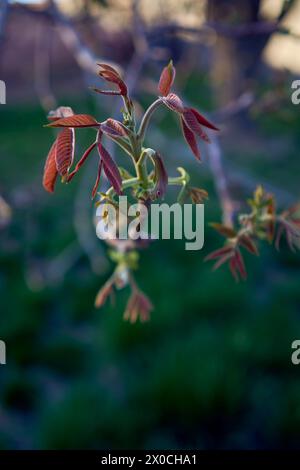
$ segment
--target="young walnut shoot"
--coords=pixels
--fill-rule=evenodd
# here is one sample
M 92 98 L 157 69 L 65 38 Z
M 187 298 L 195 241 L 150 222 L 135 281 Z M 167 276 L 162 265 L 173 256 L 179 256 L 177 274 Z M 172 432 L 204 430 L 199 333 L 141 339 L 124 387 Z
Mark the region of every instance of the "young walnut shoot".
M 63 183 L 69 183 L 92 153 L 96 153 L 98 160 L 98 168 L 94 185 L 91 192 L 92 200 L 97 197 L 96 206 L 109 201 L 118 211 L 118 197 L 128 190 L 137 202 L 149 206 L 154 200 L 163 199 L 169 185 L 175 185 L 179 187 L 178 201 L 182 203 L 188 198 L 195 204 L 201 203 L 209 196 L 204 189 L 189 186 L 190 176 L 182 167 L 178 168 L 179 176 L 169 176 L 164 163 L 164 159 L 157 150 L 144 147 L 146 132 L 154 112 L 163 105 L 178 116 L 184 138 L 197 160 L 201 159 L 197 137 L 209 144 L 209 138 L 204 128 L 214 131 L 219 129 L 194 108 L 185 106 L 181 99 L 171 90 L 176 74 L 172 61 L 161 72 L 158 88 L 159 96 L 146 110 L 140 122 L 136 121 L 135 107 L 128 93 L 128 88 L 117 70 L 106 64 L 99 64 L 99 76 L 111 85 L 113 89 L 92 88 L 97 93 L 113 96 L 121 96 L 123 101 L 122 122 L 112 118 L 100 122 L 92 116 L 85 114 L 75 114 L 70 107 L 61 107 L 49 113 L 47 127 L 60 129 L 47 157 L 44 170 L 43 187 L 52 194 L 59 174 Z M 275 245 L 279 246 L 281 237 L 285 235 L 291 248 L 294 249 L 300 235 L 300 219 L 296 218 L 297 208 L 293 208 L 279 215 L 275 214 L 275 205 L 274 198 L 266 193 L 259 187 L 250 203 L 252 209 L 251 213 L 239 217 L 239 228 L 227 227 L 217 223 L 212 226 L 227 238 L 224 247 L 210 254 L 206 259 L 216 260 L 215 269 L 227 261 L 234 278 L 246 279 L 246 270 L 241 252 L 241 247 L 257 255 L 256 238 L 273 240 L 277 229 Z M 123 240 L 115 239 L 106 241 L 111 247 L 108 255 L 116 264 L 114 272 L 97 294 L 95 302 L 96 307 L 102 307 L 107 299 L 113 297 L 116 290 L 129 286 L 131 291 L 123 318 L 132 322 L 147 320 L 153 307 L 151 302 L 138 286 L 133 273 L 137 269 L 139 257 L 138 249 L 145 247 L 150 242 L 143 240 Z M 74 165 L 75 143 L 75 130 L 80 128 L 90 128 L 94 130 L 95 136 L 91 143 Z M 123 152 L 131 164 L 131 170 L 118 166 L 104 145 L 104 137 L 113 141 Z M 103 172 L 111 186 L 106 192 L 99 191 Z
M 224 246 L 208 255 L 204 260 L 212 260 L 216 262 L 213 267 L 214 271 L 227 262 L 234 278 L 238 281 L 240 277 L 244 281 L 247 277 L 247 273 L 242 253 L 242 248 L 254 255 L 259 256 L 257 241 L 262 240 L 266 240 L 270 243 L 275 243 L 275 247 L 279 250 L 279 247 L 282 236 L 285 235 L 289 247 L 293 252 L 296 248 L 300 248 L 300 218 L 298 214 L 300 209 L 300 204 L 296 205 L 289 209 L 281 213 L 276 213 L 275 197 L 271 194 L 266 193 L 262 187 L 259 185 L 254 193 L 253 198 L 248 201 L 251 211 L 246 214 L 242 214 L 238 216 L 238 223 L 236 228 L 216 223 L 210 225 L 221 234 L 226 240 Z

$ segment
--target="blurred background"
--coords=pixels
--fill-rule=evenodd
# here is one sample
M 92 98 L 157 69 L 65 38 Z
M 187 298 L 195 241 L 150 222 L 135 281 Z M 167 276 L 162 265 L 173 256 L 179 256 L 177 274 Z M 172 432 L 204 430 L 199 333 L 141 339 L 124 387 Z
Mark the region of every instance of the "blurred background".
M 110 0 L 0 1 L 0 79 L 7 83 L 7 105 L 0 105 L 0 299 L 0 338 L 7 344 L 7 365 L 0 367 L 0 449 L 186 449 L 298 449 L 300 434 L 300 368 L 291 364 L 291 342 L 300 338 L 300 255 L 290 253 L 283 242 L 280 253 L 270 246 L 262 246 L 260 258 L 246 257 L 249 281 L 236 284 L 225 267 L 214 273 L 202 259 L 223 241 L 207 226 L 203 251 L 184 251 L 184 241 L 158 241 L 141 254 L 141 265 L 136 279 L 155 304 L 150 323 L 131 325 L 121 319 L 128 293 L 121 291 L 114 305 L 94 310 L 94 296 L 114 268 L 105 257 L 106 246 L 96 238 L 92 221 L 93 207 L 90 196 L 97 164 L 92 158 L 69 186 L 57 184 L 55 195 L 49 195 L 42 189 L 42 175 L 45 158 L 53 139 L 54 131 L 42 128 L 48 111 L 59 105 L 69 105 L 78 113 L 90 113 L 102 120 L 111 115 L 119 117 L 119 98 L 94 96 L 87 87 L 100 84 L 96 74 L 97 60 L 120 65 L 141 113 L 157 93 L 157 83 L 161 69 L 172 57 L 177 69 L 175 89 L 183 99 L 209 115 L 222 129 L 217 141 L 203 149 L 203 165 L 197 165 L 182 138 L 175 117 L 165 109 L 156 113 L 149 134 L 149 143 L 164 155 L 171 173 L 181 164 L 191 173 L 193 183 L 210 191 L 205 211 L 206 223 L 223 219 L 229 204 L 239 212 L 259 182 L 276 195 L 279 207 L 284 208 L 299 200 L 299 155 L 300 139 L 299 108 L 291 103 L 291 82 L 300 76 L 300 0 Z M 90 139 L 89 130 L 79 130 L 78 157 Z M 177 196 L 170 190 L 168 199 Z

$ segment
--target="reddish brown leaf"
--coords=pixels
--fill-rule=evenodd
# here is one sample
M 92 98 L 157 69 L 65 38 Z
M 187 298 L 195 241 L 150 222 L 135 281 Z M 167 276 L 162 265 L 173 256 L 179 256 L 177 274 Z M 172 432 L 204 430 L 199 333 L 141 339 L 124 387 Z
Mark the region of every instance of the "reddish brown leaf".
M 113 292 L 113 282 L 112 280 L 108 280 L 99 291 L 96 297 L 95 302 L 95 307 L 98 308 L 105 304 L 105 303 L 107 299 Z
M 211 223 L 210 225 L 217 231 L 222 235 L 228 238 L 235 238 L 237 234 L 236 233 L 236 232 L 232 227 L 226 226 L 222 224 L 218 223 Z
M 112 90 L 103 90 L 96 87 L 90 87 L 91 89 L 97 93 L 107 95 L 113 96 L 115 95 L 119 96 L 121 95 L 120 91 Z
M 46 191 L 51 192 L 55 191 L 54 190 L 55 183 L 57 176 L 58 172 L 57 171 L 55 158 L 56 146 L 56 141 L 55 141 L 52 146 L 48 154 L 45 165 L 44 169 L 43 180 L 43 185 Z
M 124 315 L 124 320 L 128 320 L 132 323 L 136 322 L 139 316 L 141 322 L 145 322 L 145 321 L 149 320 L 150 313 L 153 308 L 153 306 L 150 300 L 145 294 L 138 290 L 134 290 L 130 296 L 126 308 Z
M 96 119 L 89 115 L 83 114 L 78 114 L 65 118 L 59 119 L 47 125 L 46 127 L 74 127 L 72 128 L 81 127 L 95 127 L 99 126 L 99 124 L 96 120 Z
M 232 258 L 234 254 L 233 251 L 232 251 L 220 257 L 216 263 L 214 264 L 213 269 L 213 270 L 217 270 L 219 267 Z
M 259 254 L 257 247 L 253 240 L 248 236 L 245 235 L 239 238 L 239 244 L 249 251 L 250 253 L 258 256 Z
M 184 137 L 187 143 L 191 149 L 195 157 L 199 160 L 200 160 L 200 154 L 197 143 L 196 139 L 193 132 L 190 130 L 183 119 L 181 119 L 181 124 Z
M 162 96 L 166 96 L 168 95 L 173 84 L 175 78 L 176 72 L 175 68 L 174 68 L 172 60 L 171 60 L 167 66 L 163 69 L 161 74 L 158 86 L 158 90 L 159 92 Z
M 188 189 L 188 193 L 190 197 L 192 202 L 195 204 L 202 204 L 204 201 L 204 199 L 208 199 L 208 194 L 206 190 L 198 188 L 192 187 Z
M 105 148 L 101 143 L 100 140 L 97 145 L 99 154 L 103 162 L 103 168 L 106 175 L 108 179 L 112 185 L 116 193 L 120 195 L 122 192 L 121 187 L 122 189 L 122 179 L 118 168 L 114 161 L 108 152 Z
M 97 65 L 101 67 L 103 69 L 107 71 L 109 71 L 117 75 L 119 75 L 119 72 L 113 67 L 108 64 L 104 63 L 98 63 Z M 101 72 L 102 71 L 98 72 L 101 73 Z
M 107 64 L 98 64 L 103 70 L 99 70 L 99 76 L 109 82 L 112 83 L 116 84 L 119 88 L 120 94 L 123 96 L 127 96 L 128 92 L 126 84 L 125 84 L 120 75 L 119 72 L 112 67 Z
M 67 174 L 73 162 L 74 154 L 74 148 L 75 134 L 73 128 L 65 128 L 58 134 L 57 139 L 56 149 L 55 156 L 57 170 L 59 174 L 63 177 Z
M 100 127 L 102 132 L 114 137 L 125 137 L 128 135 L 128 131 L 124 125 L 120 122 L 114 119 L 108 118 L 110 119 L 108 119 L 102 123 Z
M 103 163 L 102 165 L 102 160 L 100 159 L 98 167 L 96 182 L 95 183 L 92 192 L 92 198 L 93 200 L 95 196 L 99 185 L 102 169 Z
M 232 253 L 233 249 L 232 246 L 228 245 L 225 245 L 225 246 L 221 248 L 214 251 L 204 258 L 205 261 L 217 259 L 218 258 L 229 253 Z
M 76 165 L 74 170 L 69 174 L 67 178 L 67 182 L 71 181 L 71 180 L 78 171 L 85 161 L 91 152 L 95 147 L 96 146 L 96 142 L 94 142 L 94 143 L 90 145 Z
M 218 128 L 213 124 L 209 121 L 194 108 L 190 108 L 191 111 L 194 115 L 199 123 L 200 124 L 204 126 L 213 130 L 219 131 L 219 128 Z
M 232 275 L 236 281 L 239 281 L 239 277 L 237 272 L 236 259 L 235 257 L 232 257 L 229 262 L 229 267 Z
M 183 113 L 184 111 L 184 106 L 180 98 L 175 94 L 173 93 L 171 93 L 166 96 L 167 97 L 162 98 L 163 101 L 165 105 L 173 111 L 174 111 L 178 113 Z
M 162 159 L 159 153 L 157 152 L 156 151 L 154 158 L 155 168 L 155 172 L 154 179 L 156 184 L 155 189 L 157 197 L 159 197 L 163 198 L 166 192 L 166 191 L 168 184 L 168 175 Z
M 203 130 L 193 112 L 189 108 L 185 108 L 184 112 L 183 113 L 183 118 L 185 123 L 189 129 L 203 140 L 208 143 L 210 142 L 209 138 L 205 132 Z
M 243 280 L 247 279 L 247 274 L 243 258 L 239 250 L 240 249 L 236 249 L 235 254 L 235 259 L 236 267 L 240 274 Z

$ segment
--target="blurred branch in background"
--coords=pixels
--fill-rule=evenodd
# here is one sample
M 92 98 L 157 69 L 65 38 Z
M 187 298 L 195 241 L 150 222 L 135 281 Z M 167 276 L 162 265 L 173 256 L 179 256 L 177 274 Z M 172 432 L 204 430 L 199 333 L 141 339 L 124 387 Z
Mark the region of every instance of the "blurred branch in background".
M 87 72 L 94 75 L 97 69 L 97 62 L 102 60 L 94 54 L 90 48 L 86 46 L 77 32 L 71 20 L 65 15 L 61 11 L 57 6 L 55 1 L 51 0 L 47 9 L 46 12 L 53 20 L 60 36 L 61 40 L 70 51 L 76 60 L 79 66 L 80 67 Z M 119 65 L 105 59 L 106 63 L 120 69 Z
M 163 37 L 179 34 L 198 36 L 203 42 L 206 35 L 215 37 L 210 46 L 213 57 L 210 73 L 219 109 L 213 114 L 222 120 L 249 108 L 255 102 L 254 94 L 241 88 L 241 75 L 251 72 L 251 67 L 255 66 L 265 44 L 270 35 L 275 32 L 289 33 L 281 26 L 281 22 L 294 4 L 294 1 L 284 1 L 276 21 L 262 21 L 259 17 L 260 0 L 247 0 L 243 3 L 235 0 L 229 4 L 234 4 L 241 18 L 241 24 L 231 24 L 231 11 L 226 0 L 211 0 L 207 5 L 207 20 L 200 28 L 193 28 L 178 24 L 155 25 L 151 28 Z M 81 38 L 72 20 L 62 12 L 54 0 L 50 0 L 45 9 L 35 11 L 36 14 L 46 15 L 54 24 L 62 41 L 71 53 L 82 71 L 87 82 L 87 77 L 94 76 L 97 62 L 102 61 Z M 144 22 L 139 10 L 140 0 L 133 0 L 131 4 L 132 36 L 134 51 L 126 71 L 124 73 L 130 92 L 136 87 L 144 64 L 149 60 L 154 60 L 168 54 L 166 49 L 155 48 L 149 41 L 152 30 Z M 210 167 L 222 210 L 224 224 L 231 225 L 236 203 L 232 201 L 229 190 L 230 183 L 223 165 L 224 157 L 219 140 L 215 137 L 208 149 Z M 94 261 L 95 253 L 99 254 L 101 249 L 92 239 L 94 235 L 90 222 L 89 209 L 79 201 L 84 200 L 83 193 L 89 191 L 88 182 L 88 174 L 92 171 L 91 166 L 87 168 L 88 173 L 81 182 L 76 200 L 74 222 L 79 241 L 97 272 L 104 259 L 101 255 L 99 263 Z M 37 93 L 45 110 L 55 106 L 55 98 L 52 94 L 47 76 L 49 76 L 49 56 L 46 51 L 50 46 L 41 42 L 41 32 L 37 31 L 35 73 Z M 244 55 L 244 41 L 249 41 L 248 50 L 247 61 Z M 245 171 L 241 180 L 246 181 Z M 120 69 L 115 63 L 110 62 L 111 65 Z M 114 115 L 119 107 L 117 103 Z M 95 98 L 97 104 L 99 99 Z
M 221 207 L 222 211 L 222 220 L 224 225 L 231 227 L 233 224 L 233 220 L 235 205 L 230 196 L 227 178 L 224 170 L 222 161 L 223 159 L 221 148 L 218 138 L 212 137 L 211 143 L 208 147 L 207 151 L 209 156 L 209 162 L 214 181 L 215 187 Z
M 12 214 L 12 212 L 11 208 L 1 195 L 0 196 L 0 229 L 4 227 L 10 222 Z
M 50 40 L 51 40 L 50 36 L 45 36 L 43 32 L 43 28 L 42 24 L 36 23 L 36 38 L 35 42 L 34 65 L 34 73 L 35 87 L 37 95 L 41 105 L 47 114 L 51 109 L 54 109 L 58 106 L 57 101 L 51 89 L 50 80 Z

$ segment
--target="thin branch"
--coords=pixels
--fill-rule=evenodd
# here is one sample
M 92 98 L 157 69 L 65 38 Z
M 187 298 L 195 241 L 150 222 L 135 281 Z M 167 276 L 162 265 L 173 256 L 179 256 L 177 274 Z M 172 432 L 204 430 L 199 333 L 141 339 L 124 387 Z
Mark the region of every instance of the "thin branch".
M 222 217 L 224 225 L 231 226 L 233 225 L 233 217 L 234 213 L 235 205 L 232 200 L 229 192 L 227 180 L 223 166 L 222 161 L 222 153 L 220 144 L 217 137 L 212 137 L 211 144 L 207 146 L 207 150 L 209 157 L 209 162 L 213 177 L 216 190 L 222 210 Z
M 57 6 L 55 0 L 49 0 L 49 1 L 45 9 L 31 9 L 29 5 L 22 5 L 18 4 L 17 7 L 20 11 L 29 11 L 33 15 L 46 18 L 54 23 L 57 29 L 57 31 L 62 41 L 74 57 L 79 67 L 86 72 L 95 75 L 97 68 L 97 62 L 104 62 L 114 67 L 120 71 L 120 66 L 112 61 L 103 58 L 97 57 L 89 47 L 85 44 L 80 35 L 76 30 L 72 22 Z
M 51 109 L 55 109 L 57 106 L 57 101 L 51 89 L 50 84 L 50 61 L 49 42 L 50 38 L 49 36 L 45 38 L 43 31 L 43 25 L 36 23 L 36 35 L 35 39 L 34 62 L 34 80 L 36 92 L 40 102 L 42 106 L 47 114 Z

